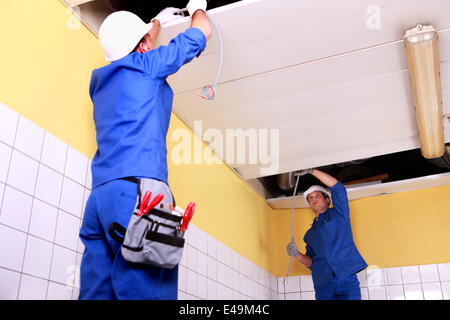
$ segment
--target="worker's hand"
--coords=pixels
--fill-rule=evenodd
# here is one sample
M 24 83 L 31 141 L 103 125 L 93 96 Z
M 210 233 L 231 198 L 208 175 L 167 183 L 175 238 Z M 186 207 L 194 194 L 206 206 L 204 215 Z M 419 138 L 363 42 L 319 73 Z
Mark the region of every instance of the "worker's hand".
M 167 23 L 178 19 L 183 17 L 183 15 L 180 15 L 180 9 L 171 7 L 170 7 L 163 9 L 160 13 L 151 20 L 153 22 L 154 19 L 158 20 L 162 26 Z
M 302 176 L 308 174 L 312 174 L 312 173 L 314 169 L 312 168 L 308 169 L 305 169 L 298 172 L 297 175 Z
M 294 240 L 292 240 L 287 246 L 287 252 L 289 256 L 294 256 L 294 257 L 298 255 L 298 248 Z
M 190 16 L 192 16 L 195 12 L 195 11 L 199 10 L 199 9 L 204 11 L 205 13 L 206 11 L 207 5 L 207 1 L 205 0 L 190 0 L 187 5 L 186 7 L 188 10 Z

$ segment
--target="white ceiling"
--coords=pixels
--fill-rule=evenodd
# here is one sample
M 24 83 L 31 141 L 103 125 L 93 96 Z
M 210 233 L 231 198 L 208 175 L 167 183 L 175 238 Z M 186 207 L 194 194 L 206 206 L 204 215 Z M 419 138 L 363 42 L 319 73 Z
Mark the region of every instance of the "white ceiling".
M 220 27 L 224 42 L 224 60 L 222 74 L 214 101 L 208 102 L 198 97 L 204 85 L 213 83 L 216 76 L 219 58 L 219 44 L 216 34 L 211 38 L 205 51 L 199 58 L 186 65 L 168 80 L 174 90 L 174 112 L 193 129 L 194 121 L 202 121 L 203 132 L 210 128 L 220 129 L 225 137 L 225 129 L 280 129 L 279 168 L 273 174 L 353 160 L 412 149 L 420 147 L 409 80 L 403 37 L 405 31 L 419 24 L 431 24 L 439 30 L 439 37 L 444 114 L 450 114 L 450 0 L 272 0 L 244 1 L 209 11 Z M 165 28 L 160 33 L 159 44 L 167 44 L 175 35 L 188 27 L 191 19 L 185 18 L 173 25 Z M 245 180 L 263 176 L 260 164 L 247 164 L 234 165 Z M 379 8 L 380 29 L 369 29 L 366 24 L 376 12 L 369 10 Z M 450 142 L 450 125 L 445 125 L 445 141 Z

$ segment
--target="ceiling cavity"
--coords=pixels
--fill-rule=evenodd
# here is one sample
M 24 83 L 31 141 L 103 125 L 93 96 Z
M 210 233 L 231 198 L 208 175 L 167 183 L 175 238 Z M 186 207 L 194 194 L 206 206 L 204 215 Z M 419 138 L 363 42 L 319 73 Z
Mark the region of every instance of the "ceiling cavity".
M 145 21 L 149 21 L 159 13 L 163 9 L 167 7 L 185 8 L 188 2 L 187 0 L 162 0 L 158 1 L 138 0 L 108 0 L 108 1 L 115 11 L 123 10 L 130 11 L 138 15 L 141 19 Z M 237 0 L 209 0 L 207 10 L 223 6 L 231 3 L 238 2 Z
M 188 0 L 161 0 L 157 1 L 143 0 L 63 0 L 61 1 L 71 8 L 84 24 L 95 34 L 97 34 L 101 24 L 108 15 L 114 12 L 123 10 L 132 12 L 139 16 L 144 21 L 148 22 L 158 14 L 163 9 L 167 7 L 173 7 L 182 9 L 186 7 Z M 236 0 L 209 0 L 207 9 L 209 10 L 240 1 Z
M 340 163 L 319 167 L 319 169 L 332 175 L 347 186 L 359 186 L 379 184 L 423 177 L 449 172 L 450 167 L 443 161 L 429 161 L 422 156 L 420 148 L 406 151 Z M 258 178 L 256 179 L 265 190 L 266 199 L 281 197 L 292 196 L 296 179 L 294 175 L 296 171 L 293 172 Z M 302 181 L 297 188 L 297 194 L 301 194 L 312 185 L 324 185 L 312 175 L 301 176 Z M 450 149 L 450 144 L 447 144 L 447 156 Z

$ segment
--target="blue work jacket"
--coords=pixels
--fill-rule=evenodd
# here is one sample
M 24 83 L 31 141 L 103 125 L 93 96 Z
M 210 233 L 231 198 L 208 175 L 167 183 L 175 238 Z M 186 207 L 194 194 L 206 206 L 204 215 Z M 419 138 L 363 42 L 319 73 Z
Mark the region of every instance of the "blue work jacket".
M 325 284 L 331 282 L 333 273 L 341 280 L 364 269 L 368 266 L 360 254 L 353 240 L 353 236 L 350 222 L 348 202 L 346 189 L 342 183 L 339 182 L 331 188 L 330 187 L 333 207 L 329 208 L 315 219 L 311 227 L 306 233 L 303 239 L 306 244 L 306 255 L 312 259 L 312 265 L 309 267 L 312 272 L 314 286 Z
M 90 96 L 94 105 L 94 117 L 98 149 L 92 162 L 92 188 L 116 179 L 130 176 L 155 179 L 168 183 L 166 136 L 168 130 L 171 114 L 173 98 L 173 92 L 166 80 L 168 76 L 178 71 L 180 67 L 187 63 L 200 54 L 206 48 L 206 38 L 202 31 L 196 28 L 190 28 L 171 40 L 167 46 L 161 46 L 145 53 L 132 53 L 117 61 L 93 71 L 90 84 Z

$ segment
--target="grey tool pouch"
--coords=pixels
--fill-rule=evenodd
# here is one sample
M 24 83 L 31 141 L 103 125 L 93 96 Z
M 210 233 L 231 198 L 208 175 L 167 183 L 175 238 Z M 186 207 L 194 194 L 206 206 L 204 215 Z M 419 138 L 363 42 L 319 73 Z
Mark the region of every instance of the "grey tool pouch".
M 182 219 L 181 215 L 172 214 L 170 210 L 162 208 L 158 206 L 152 209 L 145 215 L 138 216 L 142 195 L 146 191 L 141 190 L 142 184 L 140 179 L 138 187 L 140 191 L 138 196 L 138 200 L 134 211 L 126 229 L 118 223 L 114 222 L 109 226 L 109 233 L 111 237 L 122 244 L 121 249 L 121 253 L 124 259 L 130 262 L 135 263 L 153 265 L 165 268 L 172 269 L 180 262 L 185 241 L 183 237 L 183 233 L 179 231 Z M 150 190 L 154 194 L 158 193 Z

